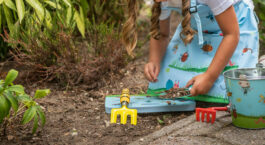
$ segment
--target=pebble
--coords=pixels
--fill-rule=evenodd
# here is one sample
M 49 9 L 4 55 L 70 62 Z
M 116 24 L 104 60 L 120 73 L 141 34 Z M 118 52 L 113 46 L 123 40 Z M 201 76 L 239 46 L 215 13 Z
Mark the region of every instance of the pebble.
M 106 127 L 109 127 L 110 125 L 110 121 L 104 120 L 104 121 L 106 125 Z
M 73 129 L 71 135 L 73 136 L 77 136 L 78 134 L 77 130 L 74 128 Z
M 14 136 L 10 135 L 8 135 L 7 138 L 9 141 L 14 139 Z

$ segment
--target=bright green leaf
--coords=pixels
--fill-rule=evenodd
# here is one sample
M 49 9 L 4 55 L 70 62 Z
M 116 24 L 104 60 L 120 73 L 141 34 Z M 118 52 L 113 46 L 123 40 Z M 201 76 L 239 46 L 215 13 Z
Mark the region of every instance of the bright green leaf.
M 49 89 L 45 89 L 43 90 L 37 90 L 34 96 L 35 99 L 42 98 L 46 96 L 50 93 L 50 90 Z
M 28 95 L 24 94 L 23 95 L 19 95 L 18 98 L 19 102 L 28 102 L 32 101 L 30 97 Z
M 38 115 L 36 114 L 35 113 L 33 126 L 32 134 L 34 134 L 36 131 L 38 127 Z
M 18 71 L 17 71 L 13 69 L 11 69 L 8 73 L 5 79 L 4 87 L 5 87 L 12 83 L 16 78 L 18 74 Z
M 41 3 L 37 0 L 26 0 L 26 1 L 30 6 L 34 8 L 35 12 L 36 12 L 38 17 L 41 22 L 43 21 L 45 14 L 44 8 L 43 7 Z
M 71 4 L 69 0 L 63 0 L 63 1 L 67 6 L 71 7 Z
M 85 19 L 83 18 L 81 18 L 79 13 L 77 13 L 79 12 L 75 10 L 74 17 L 75 20 L 77 24 L 77 26 L 79 30 L 83 37 L 85 37 L 85 26 L 84 21 L 81 21 Z M 82 15 L 83 17 L 83 14 Z
M 25 13 L 25 6 L 23 0 L 16 0 L 16 6 L 19 19 L 20 23 L 21 23 L 24 17 Z
M 45 20 L 46 26 L 49 28 L 47 29 L 52 29 L 52 18 L 48 10 L 46 8 L 45 11 Z
M 7 19 L 5 19 L 7 23 L 8 28 L 11 34 L 14 30 L 12 29 L 14 29 L 13 26 L 14 28 L 13 24 L 14 26 L 13 21 L 13 16 L 11 11 L 4 3 L 3 5 L 5 17 Z
M 19 94 L 24 94 L 25 92 L 24 91 L 24 87 L 21 85 L 14 85 L 9 87 L 8 86 L 7 91 L 15 92 Z
M 80 5 L 79 9 L 80 11 L 80 17 L 82 22 L 84 23 L 85 22 L 84 18 L 85 20 L 83 9 Z
M 4 0 L 5 5 L 9 8 L 15 11 L 17 11 L 15 5 L 12 1 L 13 0 Z
M 10 103 L 4 96 L 0 96 L 0 123 L 2 123 L 3 119 L 8 115 L 11 107 Z
M 72 9 L 73 8 L 69 7 L 67 9 L 66 22 L 66 23 L 69 28 L 72 18 L 73 18 Z
M 57 3 L 50 1 L 43 1 L 52 7 L 56 9 L 60 9 L 59 10 L 62 8 L 59 3 Z
M 15 99 L 13 95 L 9 92 L 6 92 L 5 95 L 7 99 L 8 99 L 11 104 L 12 107 L 15 112 L 17 112 L 18 108 L 18 103 L 17 99 Z
M 25 124 L 31 121 L 35 115 L 36 113 L 36 107 L 34 106 L 31 107 L 27 109 L 29 110 L 26 110 L 23 116 L 22 120 L 22 124 Z
M 45 115 L 40 107 L 41 106 L 37 106 L 37 112 L 41 120 L 41 121 L 42 126 L 44 126 L 46 122 L 46 119 Z
M 0 0 L 0 6 L 2 4 L 4 0 Z

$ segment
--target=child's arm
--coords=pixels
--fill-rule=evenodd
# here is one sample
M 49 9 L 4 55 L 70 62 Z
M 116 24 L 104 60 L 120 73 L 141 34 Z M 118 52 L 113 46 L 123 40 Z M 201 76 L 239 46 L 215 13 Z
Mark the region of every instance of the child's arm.
M 224 37 L 220 44 L 216 53 L 207 71 L 204 73 L 195 77 L 188 82 L 186 86 L 187 87 L 193 84 L 193 86 L 191 90 L 191 95 L 205 94 L 210 90 L 215 81 L 222 72 L 225 67 L 228 63 L 234 52 L 238 44 L 239 40 L 239 26 L 234 8 L 232 6 L 222 13 L 216 16 L 216 19 L 222 32 Z
M 160 69 L 160 63 L 166 51 L 167 46 L 169 41 L 170 25 L 170 18 L 168 18 L 168 19 L 160 21 L 160 39 L 158 40 L 151 38 L 150 42 L 149 55 L 149 62 L 145 65 L 145 69 L 144 70 L 146 78 L 150 81 L 153 82 L 157 81 L 157 79 Z

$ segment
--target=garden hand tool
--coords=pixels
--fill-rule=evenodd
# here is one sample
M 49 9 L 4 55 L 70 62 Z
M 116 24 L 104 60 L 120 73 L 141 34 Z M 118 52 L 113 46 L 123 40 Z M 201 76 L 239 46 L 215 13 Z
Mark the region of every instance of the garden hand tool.
M 120 115 L 121 123 L 122 124 L 126 124 L 127 122 L 127 115 L 130 115 L 131 117 L 131 124 L 136 125 L 137 123 L 137 110 L 135 109 L 129 109 L 128 107 L 129 101 L 130 103 L 129 89 L 124 89 L 123 88 L 122 93 L 120 97 L 120 102 L 122 107 L 120 108 L 113 108 L 111 111 L 111 123 L 116 123 L 117 117 L 117 115 Z
M 228 111 L 229 106 L 225 107 L 218 107 L 202 108 L 196 108 L 196 120 L 199 121 L 200 121 L 200 117 L 201 117 L 201 121 L 204 122 L 205 114 L 207 118 L 206 122 L 207 121 L 208 124 L 210 121 L 210 114 L 211 116 L 211 123 L 213 124 L 215 122 L 216 116 L 216 111 Z

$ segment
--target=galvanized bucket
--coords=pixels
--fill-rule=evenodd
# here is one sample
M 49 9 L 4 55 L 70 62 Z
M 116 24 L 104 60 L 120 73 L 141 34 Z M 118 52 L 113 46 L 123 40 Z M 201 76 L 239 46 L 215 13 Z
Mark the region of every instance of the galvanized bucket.
M 227 92 L 227 96 L 230 102 L 230 110 L 232 118 L 232 123 L 237 127 L 251 129 L 256 129 L 265 128 L 265 68 L 259 63 L 256 68 L 235 69 L 224 72 L 225 81 L 226 85 Z

